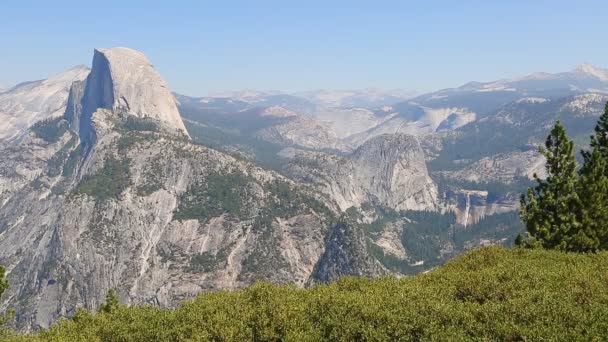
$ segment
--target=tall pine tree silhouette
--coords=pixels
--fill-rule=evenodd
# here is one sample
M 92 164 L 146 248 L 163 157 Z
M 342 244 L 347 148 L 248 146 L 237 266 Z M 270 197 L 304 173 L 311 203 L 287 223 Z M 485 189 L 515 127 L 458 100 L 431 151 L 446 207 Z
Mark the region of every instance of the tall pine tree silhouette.
M 582 204 L 580 213 L 582 226 L 580 232 L 575 239 L 581 250 L 587 251 L 608 249 L 608 103 L 606 103 L 604 112 L 599 118 L 590 142 L 591 149 L 587 151 L 581 151 L 584 159 L 584 163 L 579 173 L 580 174 L 579 183 L 577 189 Z
M 586 160 L 580 171 L 580 177 L 577 186 L 578 196 L 581 202 L 579 214 L 581 226 L 578 232 L 574 237 L 572 244 L 575 250 L 582 252 L 594 251 L 608 248 L 607 234 L 608 214 L 608 178 L 606 175 L 606 169 L 607 163 L 601 153 L 601 148 L 596 146 L 591 152 L 587 152 Z
M 592 135 L 590 143 L 591 151 L 583 151 L 581 152 L 586 163 L 591 157 L 591 155 L 595 149 L 599 149 L 599 151 L 604 160 L 608 161 L 608 101 L 605 106 L 604 112 L 599 118 L 594 130 L 594 135 Z
M 520 214 L 529 235 L 527 239 L 518 238 L 519 243 L 531 246 L 538 246 L 546 248 L 565 250 L 577 250 L 574 237 L 578 232 L 581 225 L 579 221 L 581 204 L 576 191 L 577 178 L 576 167 L 576 162 L 573 150 L 574 144 L 568 137 L 565 129 L 562 124 L 558 121 L 551 131 L 545 143 L 545 147 L 539 150 L 547 158 L 546 167 L 548 177 L 544 180 L 535 175 L 534 177 L 538 184 L 536 187 L 528 189 L 527 195 L 522 195 Z

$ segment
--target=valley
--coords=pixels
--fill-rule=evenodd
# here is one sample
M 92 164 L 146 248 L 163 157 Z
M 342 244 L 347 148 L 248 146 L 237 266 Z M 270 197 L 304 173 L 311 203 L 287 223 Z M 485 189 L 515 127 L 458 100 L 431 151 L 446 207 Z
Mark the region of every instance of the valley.
M 534 74 L 520 78 L 486 83 L 472 82 L 460 87 L 422 94 L 394 91 L 239 92 L 213 97 L 191 97 L 174 93 L 143 53 L 127 48 L 95 49 L 91 68 L 79 66 L 43 81 L 28 82 L 0 91 L 0 265 L 6 266 L 10 286 L 0 307 L 16 309 L 16 326 L 25 332 L 46 328 L 62 317 L 70 317 L 81 307 L 96 311 L 110 288 L 116 289 L 122 303 L 174 307 L 204 291 L 244 288 L 260 279 L 304 288 L 348 276 L 406 276 L 431 270 L 465 251 L 488 245 L 510 246 L 523 227 L 518 217 L 519 195 L 532 185 L 533 176 L 545 177 L 544 158 L 537 150 L 555 120 L 562 121 L 581 149 L 608 100 L 608 71 L 585 64 L 568 73 Z

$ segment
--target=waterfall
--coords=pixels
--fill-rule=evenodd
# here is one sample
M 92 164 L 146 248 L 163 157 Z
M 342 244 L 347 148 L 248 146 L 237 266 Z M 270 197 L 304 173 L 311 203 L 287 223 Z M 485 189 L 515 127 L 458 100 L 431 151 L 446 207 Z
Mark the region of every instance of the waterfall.
M 466 198 L 465 210 L 464 215 L 464 227 L 467 227 L 469 218 L 470 206 L 470 196 L 469 192 L 465 192 Z

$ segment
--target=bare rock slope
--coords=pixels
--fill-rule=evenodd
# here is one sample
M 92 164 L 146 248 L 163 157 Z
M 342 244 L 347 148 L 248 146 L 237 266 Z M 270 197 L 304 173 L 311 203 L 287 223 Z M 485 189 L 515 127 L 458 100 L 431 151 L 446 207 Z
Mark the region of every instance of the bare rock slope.
M 89 73 L 89 69 L 84 66 L 78 66 L 45 80 L 22 83 L 9 89 L 0 90 L 0 140 L 12 140 L 21 137 L 26 130 L 35 122 L 49 118 L 61 116 L 65 111 L 69 91 L 73 82 L 85 79 Z
M 293 158 L 292 162 L 286 167 L 286 172 L 291 176 L 300 181 L 313 184 L 336 201 L 341 209 L 345 210 L 352 206 L 359 206 L 366 202 L 374 202 L 398 210 L 434 210 L 437 206 L 437 189 L 428 175 L 423 151 L 417 138 L 409 135 L 399 134 L 397 135 L 383 135 L 369 140 L 347 157 L 343 157 L 317 152 L 298 151 Z
M 91 72 L 86 80 L 74 83 L 65 115 L 46 122 L 29 131 L 24 140 L 2 146 L 3 159 L 0 163 L 0 264 L 6 265 L 11 286 L 1 308 L 16 308 L 18 326 L 24 330 L 46 327 L 62 316 L 70 316 L 79 307 L 97 309 L 109 288 L 116 288 L 123 302 L 171 306 L 204 290 L 238 288 L 260 278 L 303 285 L 310 281 L 315 267 L 325 250 L 325 236 L 330 231 L 336 211 L 330 201 L 275 173 L 191 142 L 185 134 L 172 97 L 162 80 L 140 53 L 121 48 L 96 51 Z

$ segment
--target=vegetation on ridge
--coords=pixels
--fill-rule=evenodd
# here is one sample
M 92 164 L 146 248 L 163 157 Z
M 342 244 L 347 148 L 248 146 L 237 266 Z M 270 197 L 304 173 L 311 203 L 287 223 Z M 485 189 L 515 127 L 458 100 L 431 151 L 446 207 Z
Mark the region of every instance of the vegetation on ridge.
M 62 116 L 57 118 L 51 118 L 40 121 L 33 124 L 30 129 L 36 136 L 50 143 L 54 143 L 60 140 L 61 137 L 67 132 L 68 128 L 68 124 Z
M 49 329 L 34 335 L 15 337 L 14 341 L 181 341 L 185 340 L 208 341 L 236 341 L 247 340 L 270 341 L 313 341 L 326 340 L 349 341 L 440 340 L 602 340 L 608 330 L 608 253 L 580 254 L 541 250 L 511 249 L 492 247 L 470 252 L 429 273 L 400 279 L 390 277 L 381 279 L 347 278 L 328 284 L 305 289 L 262 282 L 240 291 L 222 291 L 205 293 L 173 310 L 149 306 L 133 306 L 117 305 L 110 294 L 112 304 L 94 314 L 80 309 L 72 319 L 61 321 Z
M 76 188 L 75 191 L 76 194 L 86 194 L 102 202 L 109 199 L 118 198 L 121 193 L 131 184 L 129 169 L 129 161 L 124 158 L 120 159 L 113 156 L 107 156 L 101 169 L 92 175 L 86 176 Z

